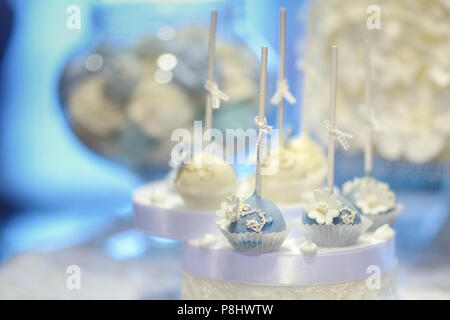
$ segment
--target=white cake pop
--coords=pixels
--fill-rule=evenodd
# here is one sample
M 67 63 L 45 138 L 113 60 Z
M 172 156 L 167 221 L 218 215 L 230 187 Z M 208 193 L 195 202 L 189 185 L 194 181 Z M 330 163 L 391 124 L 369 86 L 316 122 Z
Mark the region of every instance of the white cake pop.
M 208 210 L 215 210 L 226 197 L 235 193 L 238 181 L 233 168 L 221 158 L 205 151 L 192 157 L 191 161 L 182 165 L 177 172 L 174 181 L 174 188 L 178 194 L 182 197 L 186 205 L 190 208 Z

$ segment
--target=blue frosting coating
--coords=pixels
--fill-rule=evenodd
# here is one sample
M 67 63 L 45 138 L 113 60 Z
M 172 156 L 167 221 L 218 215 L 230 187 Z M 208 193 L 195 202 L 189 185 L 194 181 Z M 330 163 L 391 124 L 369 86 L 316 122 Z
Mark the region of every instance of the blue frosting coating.
M 268 220 L 260 232 L 264 233 L 281 232 L 286 230 L 286 224 L 281 211 L 274 203 L 255 194 L 254 194 L 245 201 L 246 204 L 250 205 L 251 209 L 261 209 L 265 214 L 266 219 Z M 255 232 L 254 230 L 247 228 L 246 223 L 247 220 L 256 219 L 258 222 L 261 221 L 256 212 L 248 215 L 239 217 L 238 221 L 231 223 L 228 228 L 228 231 L 232 233 L 240 233 Z
M 333 219 L 333 224 L 335 225 L 339 225 L 346 224 L 343 219 L 347 214 L 351 213 L 347 208 L 351 209 L 352 210 L 356 213 L 354 221 L 350 225 L 360 224 L 361 223 L 361 219 L 359 210 L 347 199 L 341 195 L 339 195 L 339 200 L 342 204 L 342 206 L 340 210 L 339 215 Z M 317 225 L 318 224 L 316 220 L 314 219 L 309 218 L 306 212 L 302 215 L 302 220 L 303 224 L 313 225 Z

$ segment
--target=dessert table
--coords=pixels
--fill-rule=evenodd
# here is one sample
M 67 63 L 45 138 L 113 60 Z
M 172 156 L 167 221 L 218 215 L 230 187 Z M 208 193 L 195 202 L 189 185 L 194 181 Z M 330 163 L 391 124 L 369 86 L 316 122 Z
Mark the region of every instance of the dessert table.
M 160 239 L 148 237 L 143 233 L 133 228 L 133 222 L 129 221 L 127 225 L 122 224 L 96 236 L 81 244 L 53 251 L 44 251 L 36 250 L 14 254 L 0 264 L 0 299 L 179 299 L 181 283 L 182 246 L 180 242 L 165 242 Z M 398 299 L 450 299 L 450 255 L 448 249 L 433 244 L 419 259 L 414 253 L 400 254 L 396 274 L 398 285 Z M 143 235 L 147 242 L 146 251 L 136 257 L 126 258 L 112 254 L 108 245 L 115 235 L 126 233 L 140 241 Z M 79 265 L 81 272 L 81 285 L 79 290 L 69 290 L 66 283 L 69 276 L 66 269 L 71 265 Z M 446 230 L 450 230 L 449 223 Z

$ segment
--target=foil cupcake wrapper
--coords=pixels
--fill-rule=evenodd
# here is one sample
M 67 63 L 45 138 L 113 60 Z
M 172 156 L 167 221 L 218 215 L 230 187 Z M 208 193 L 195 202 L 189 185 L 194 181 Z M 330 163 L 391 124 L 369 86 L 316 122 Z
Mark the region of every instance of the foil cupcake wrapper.
M 232 233 L 226 230 L 222 229 L 221 230 L 230 243 L 234 249 L 246 254 L 262 254 L 267 253 L 274 252 L 278 251 L 289 233 L 292 229 L 292 225 L 288 224 L 286 230 L 281 232 L 267 233 L 256 233 L 252 232 L 240 233 Z
M 366 217 L 372 221 L 372 224 L 368 230 L 368 231 L 372 232 L 374 231 L 385 224 L 388 224 L 392 226 L 395 221 L 397 217 L 403 209 L 403 205 L 401 204 L 397 204 L 393 211 L 389 212 L 390 213 L 371 215 L 365 215 L 362 217 Z
M 310 240 L 320 247 L 344 247 L 356 243 L 360 236 L 370 228 L 372 224 L 371 220 L 365 217 L 361 216 L 361 223 L 353 225 L 312 225 L 304 224 L 300 221 L 297 222 L 299 228 L 301 232 L 307 240 Z

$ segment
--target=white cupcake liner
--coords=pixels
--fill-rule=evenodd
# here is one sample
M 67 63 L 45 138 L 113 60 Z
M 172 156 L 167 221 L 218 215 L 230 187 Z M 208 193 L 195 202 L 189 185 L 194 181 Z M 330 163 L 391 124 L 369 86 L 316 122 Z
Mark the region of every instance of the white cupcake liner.
M 361 216 L 366 217 L 372 221 L 372 224 L 368 230 L 368 231 L 372 232 L 379 228 L 380 227 L 385 224 L 388 224 L 392 226 L 395 221 L 397 217 L 403 209 L 403 205 L 401 204 L 397 204 L 396 206 L 391 212 L 382 214 L 370 215 L 363 215 Z
M 184 203 L 187 207 L 191 209 L 208 210 L 216 210 L 220 208 L 220 204 L 225 201 L 228 196 L 236 194 L 235 193 L 239 183 L 237 182 L 230 186 L 219 188 L 221 189 L 204 189 L 188 187 L 184 187 L 175 184 L 174 188 L 181 197 Z
M 237 250 L 243 253 L 248 254 L 261 254 L 273 252 L 278 251 L 289 233 L 293 227 L 287 222 L 286 230 L 281 232 L 267 233 L 261 233 L 250 232 L 242 233 L 232 233 L 226 230 L 222 229 L 221 230 L 232 246 Z
M 372 224 L 371 220 L 361 216 L 361 223 L 353 225 L 315 225 L 304 224 L 300 221 L 298 221 L 298 225 L 301 232 L 307 240 L 310 240 L 320 247 L 345 247 L 354 244 L 364 232 L 368 230 Z

